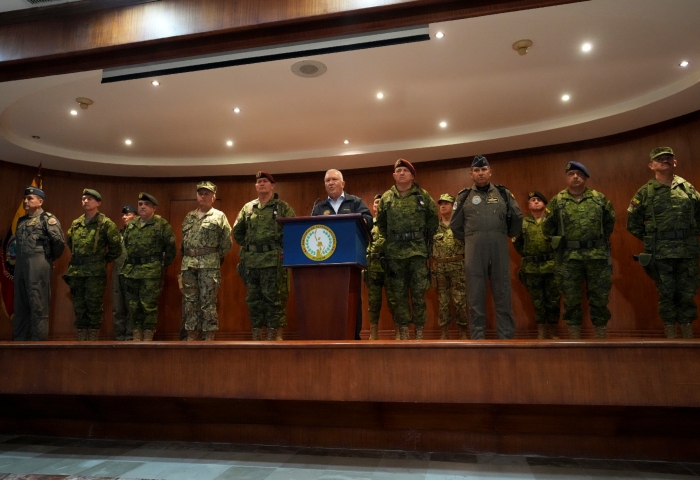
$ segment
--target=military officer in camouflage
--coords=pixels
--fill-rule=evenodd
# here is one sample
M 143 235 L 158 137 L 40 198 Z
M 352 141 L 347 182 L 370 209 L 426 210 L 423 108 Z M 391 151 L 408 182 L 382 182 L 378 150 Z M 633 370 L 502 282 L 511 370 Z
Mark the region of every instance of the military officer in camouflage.
M 519 235 L 522 225 L 522 213 L 512 193 L 504 186 L 490 183 L 492 172 L 491 167 L 486 157 L 477 154 L 471 163 L 470 174 L 475 186 L 461 190 L 458 195 L 450 225 L 455 238 L 464 241 L 465 272 L 471 339 L 485 339 L 487 287 L 490 283 L 495 309 L 497 333 L 499 339 L 510 339 L 514 338 L 515 322 L 512 308 L 510 267 L 509 238 Z
M 115 260 L 122 254 L 122 240 L 115 223 L 98 210 L 102 202 L 101 194 L 93 189 L 85 188 L 82 192 L 81 204 L 84 214 L 72 222 L 67 234 L 67 244 L 72 254 L 68 270 L 64 278 L 69 286 L 72 295 L 78 341 L 98 341 L 99 331 L 102 323 L 104 310 L 103 301 L 107 280 L 107 264 Z
M 126 295 L 130 321 L 133 325 L 133 341 L 152 341 L 158 318 L 158 300 L 162 287 L 162 278 L 165 268 L 174 262 L 176 254 L 175 235 L 170 224 L 155 212 L 158 205 L 157 198 L 142 191 L 138 196 L 138 217 L 130 222 L 124 231 L 124 244 L 127 256 L 122 272 L 125 282 Z
M 372 241 L 367 248 L 367 270 L 365 273 L 365 278 L 368 291 L 368 299 L 370 323 L 370 331 L 369 340 L 378 340 L 378 326 L 382 304 L 382 290 L 385 285 L 385 274 L 381 262 L 383 256 L 384 238 L 382 237 L 376 224 L 376 219 L 380 201 L 382 196 L 381 194 L 375 195 L 372 207 L 373 216 L 375 219 L 371 232 Z M 398 324 L 396 327 L 396 335 L 399 335 Z
M 427 262 L 431 252 L 430 244 L 438 228 L 438 216 L 436 204 L 427 191 L 414 182 L 416 171 L 413 165 L 405 159 L 398 159 L 394 165 L 394 175 L 395 185 L 382 195 L 376 222 L 381 236 L 385 239 L 384 245 L 387 301 L 395 324 L 399 324 L 400 340 L 409 340 L 409 323 L 415 323 L 415 340 L 424 339 L 424 325 L 427 319 L 425 293 L 429 286 L 429 273 Z
M 271 173 L 260 171 L 256 175 L 255 187 L 259 198 L 246 203 L 238 215 L 233 228 L 234 239 L 241 247 L 239 254 L 240 259 L 239 272 L 246 285 L 247 291 L 246 301 L 252 326 L 252 340 L 262 340 L 262 327 L 267 326 L 267 340 L 282 340 L 277 331 L 285 308 L 282 291 L 283 270 L 281 266 L 282 244 L 282 229 L 276 219 L 296 216 L 294 210 L 274 193 L 275 181 Z
M 183 240 L 181 246 L 182 259 L 180 279 L 183 298 L 184 326 L 187 333 L 187 341 L 199 340 L 202 333 L 207 341 L 214 340 L 216 332 L 219 328 L 217 309 L 217 296 L 221 281 L 220 267 L 226 254 L 232 248 L 231 229 L 225 213 L 213 207 L 216 197 L 217 186 L 209 181 L 198 182 L 196 193 L 198 208 L 188 213 L 183 222 L 182 228 Z
M 137 215 L 137 210 L 131 205 L 127 204 L 121 209 L 122 228 L 119 232 L 122 240 L 122 253 L 114 262 L 112 273 L 112 288 L 111 293 L 113 321 L 113 332 L 116 340 L 121 341 L 131 341 L 133 338 L 133 325 L 128 319 L 128 310 L 125 295 L 124 279 L 121 274 L 126 257 L 126 250 L 123 246 L 123 235 L 126 227 Z
M 521 234 L 513 239 L 515 249 L 522 258 L 519 276 L 527 289 L 535 310 L 535 321 L 538 331 L 537 339 L 557 339 L 557 325 L 560 314 L 560 301 L 561 295 L 555 274 L 555 254 L 549 238 L 544 235 L 543 230 L 545 209 L 548 202 L 547 198 L 539 191 L 530 191 L 528 195 L 528 207 L 530 214 L 524 218 Z
M 432 255 L 433 271 L 438 295 L 439 315 L 438 323 L 441 328 L 441 340 L 449 339 L 450 303 L 453 307 L 459 331 L 458 338 L 464 340 L 468 339 L 468 326 L 464 269 L 464 242 L 454 237 L 450 225 L 455 199 L 450 194 L 446 193 L 441 195 L 438 201 L 438 207 L 440 220 L 437 233 L 433 237 Z
M 585 166 L 578 162 L 569 162 L 565 169 L 567 188 L 553 197 L 547 205 L 543 230 L 545 235 L 551 238 L 552 247 L 557 251 L 556 257 L 557 279 L 564 298 L 564 320 L 567 324 L 570 338 L 579 339 L 581 335 L 583 287 L 585 281 L 591 319 L 597 339 L 606 338 L 606 327 L 611 315 L 607 306 L 609 294 L 612 286 L 612 266 L 609 247 L 609 238 L 615 225 L 615 214 L 611 202 L 601 193 L 585 186 L 590 176 Z
M 668 147 L 658 147 L 651 151 L 649 165 L 655 177 L 637 191 L 628 207 L 627 228 L 633 235 L 643 241 L 644 253 L 639 255 L 639 261 L 655 282 L 659 296 L 658 305 L 659 314 L 664 324 L 664 331 L 667 338 L 676 338 L 676 323 L 680 324 L 682 338 L 693 338 L 692 322 L 697 318 L 698 313 L 694 297 L 697 293 L 700 279 L 698 260 L 698 236 L 700 232 L 700 196 L 691 184 L 674 173 L 677 163 L 673 150 Z
M 15 235 L 16 243 L 16 260 L 14 274 L 14 297 L 13 340 L 18 341 L 45 341 L 48 337 L 48 319 L 49 315 L 53 262 L 61 256 L 65 247 L 65 238 L 58 219 L 50 213 L 44 211 L 42 207 L 46 196 L 44 191 L 34 186 L 27 186 L 24 192 L 23 206 L 26 214 L 18 219 Z

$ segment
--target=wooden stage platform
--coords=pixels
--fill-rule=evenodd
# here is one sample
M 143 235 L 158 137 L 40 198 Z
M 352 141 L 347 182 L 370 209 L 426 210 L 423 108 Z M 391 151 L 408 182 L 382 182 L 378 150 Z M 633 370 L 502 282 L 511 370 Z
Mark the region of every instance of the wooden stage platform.
M 151 344 L 99 342 L 0 343 L 0 434 L 36 434 L 99 438 L 160 439 L 375 449 L 558 455 L 581 457 L 700 461 L 700 340 L 557 341 L 486 341 L 268 342 L 155 342 Z

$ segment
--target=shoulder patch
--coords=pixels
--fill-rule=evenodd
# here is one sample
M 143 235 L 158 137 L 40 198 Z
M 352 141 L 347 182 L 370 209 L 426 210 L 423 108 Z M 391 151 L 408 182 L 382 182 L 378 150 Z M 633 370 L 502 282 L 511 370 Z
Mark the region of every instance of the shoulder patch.
M 630 208 L 635 208 L 639 206 L 640 202 L 640 200 L 635 197 L 631 200 L 630 204 Z
M 547 215 L 551 214 L 551 209 L 550 211 L 549 207 L 547 207 L 545 208 L 545 212 Z
M 56 225 L 57 223 L 57 221 L 55 217 L 51 217 L 50 219 L 49 217 L 48 224 L 51 225 Z

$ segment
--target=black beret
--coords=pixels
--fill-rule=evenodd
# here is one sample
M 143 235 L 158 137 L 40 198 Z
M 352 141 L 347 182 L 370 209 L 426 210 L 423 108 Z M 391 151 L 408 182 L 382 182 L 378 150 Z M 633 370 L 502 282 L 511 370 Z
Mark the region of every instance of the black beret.
M 548 204 L 548 200 L 541 192 L 537 191 L 530 191 L 528 194 L 528 201 L 533 198 L 539 198 L 544 204 Z
M 121 211 L 122 214 L 133 213 L 133 214 L 137 214 L 137 210 L 131 205 L 129 204 L 125 204 L 127 205 L 124 205 Z

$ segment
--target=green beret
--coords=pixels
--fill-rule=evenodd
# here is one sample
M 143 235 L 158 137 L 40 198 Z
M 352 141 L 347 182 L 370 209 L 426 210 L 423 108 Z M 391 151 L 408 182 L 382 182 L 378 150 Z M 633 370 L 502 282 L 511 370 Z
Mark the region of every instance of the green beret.
M 102 198 L 100 193 L 93 189 L 85 188 L 82 192 L 82 196 L 87 195 L 91 196 L 96 200 L 101 202 Z
M 660 147 L 653 149 L 650 153 L 650 160 L 653 160 L 658 157 L 662 155 L 668 155 L 675 156 L 673 150 L 669 147 Z
M 197 190 L 201 189 L 205 189 L 210 191 L 215 194 L 216 194 L 217 188 L 215 184 L 214 184 L 210 181 L 203 181 L 197 184 Z
M 442 202 L 452 203 L 452 205 L 455 201 L 454 197 L 447 193 L 444 193 L 439 197 L 438 204 Z
M 140 192 L 138 196 L 138 199 L 148 201 L 154 205 L 154 206 L 158 206 L 158 202 L 157 202 L 156 198 L 149 194 L 144 192 Z

